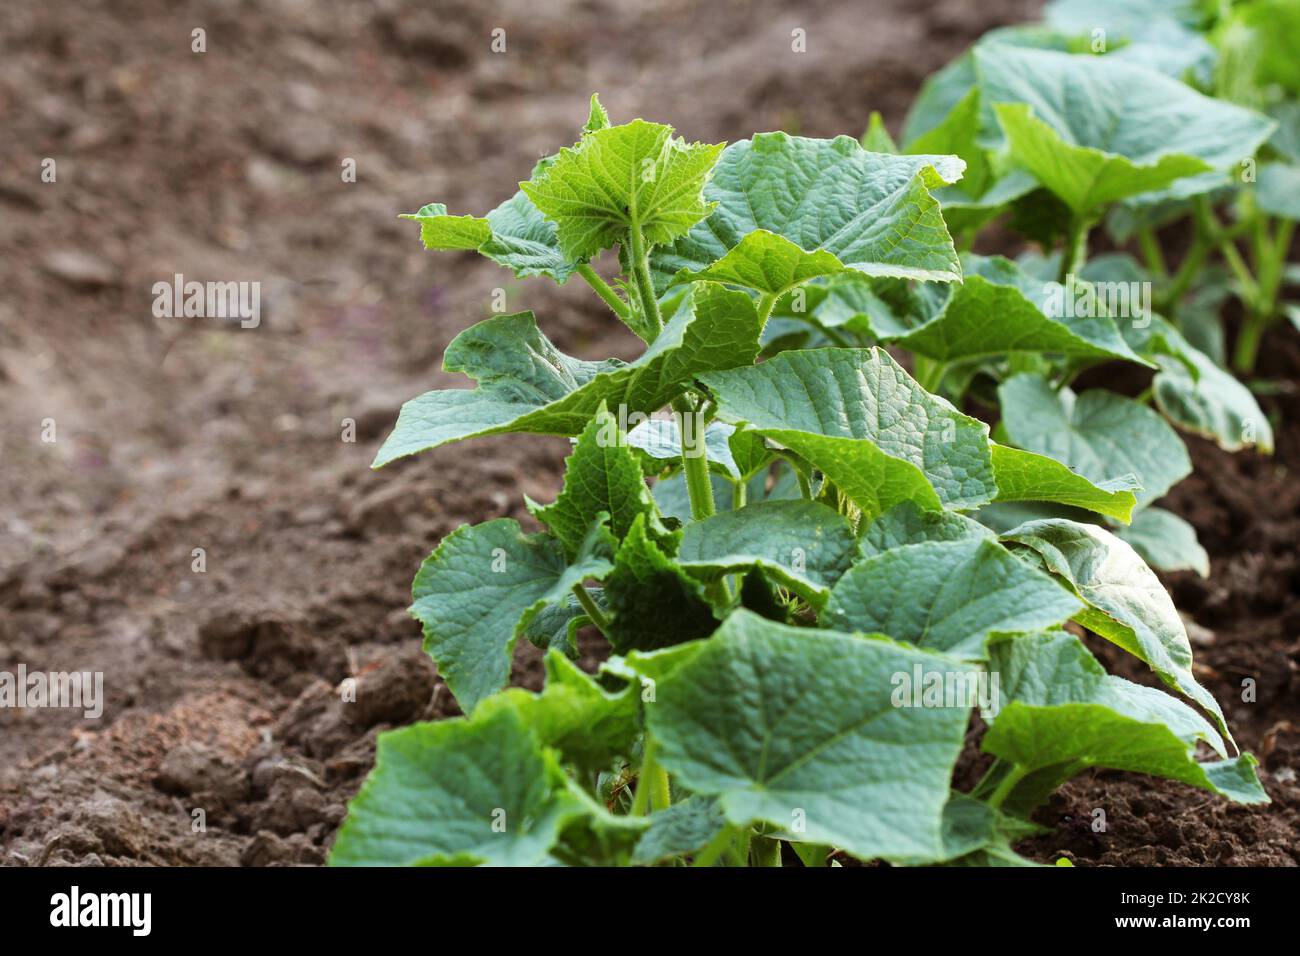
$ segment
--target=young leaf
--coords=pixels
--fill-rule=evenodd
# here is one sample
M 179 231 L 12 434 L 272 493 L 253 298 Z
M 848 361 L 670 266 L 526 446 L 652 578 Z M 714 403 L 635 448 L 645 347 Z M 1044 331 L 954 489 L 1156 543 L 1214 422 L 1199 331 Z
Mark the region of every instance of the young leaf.
M 1210 564 L 1208 554 L 1198 541 L 1195 528 L 1181 517 L 1160 508 L 1148 507 L 1136 516 L 1131 526 L 1116 530 L 1116 536 L 1127 542 L 1153 568 L 1168 571 L 1191 570 L 1203 577 L 1209 577 Z
M 1022 448 L 1056 459 L 1095 483 L 1120 475 L 1133 474 L 1142 488 L 1136 495 L 1139 508 L 1151 503 L 1191 472 L 1191 462 L 1183 442 L 1159 414 L 1140 403 L 1103 389 L 1091 390 L 1078 395 L 1066 387 L 1057 391 L 1039 375 L 1021 374 L 1008 379 L 998 387 L 1003 425 L 1012 442 Z
M 542 693 L 536 694 L 512 687 L 483 701 L 473 716 L 476 722 L 502 710 L 514 711 L 544 747 L 554 747 L 564 759 L 593 774 L 610 766 L 616 758 L 630 756 L 634 742 L 640 732 L 639 687 L 629 683 L 616 693 L 608 691 L 560 653 L 552 651 L 544 659 L 546 679 Z
M 956 411 L 949 403 L 922 390 L 888 354 L 879 349 L 820 349 L 803 352 L 787 352 L 757 366 L 701 375 L 700 379 L 713 391 L 721 417 L 750 427 L 809 460 L 868 514 L 875 515 L 906 499 L 925 507 L 970 508 L 991 500 L 996 492 L 985 425 Z
M 869 117 L 868 129 L 863 133 L 860 141 L 863 148 L 871 152 L 886 153 L 898 153 L 897 146 L 885 125 L 883 118 L 878 111 L 872 111 Z
M 1034 630 L 1065 622 L 1083 608 L 1083 604 L 1055 580 L 1018 559 L 990 537 L 972 537 L 951 541 L 932 541 L 908 545 L 867 558 L 845 573 L 833 588 L 822 619 L 827 626 L 838 629 L 882 633 L 924 648 L 967 659 L 983 659 L 985 639 L 993 632 Z
M 996 502 L 1036 501 L 1058 503 L 1084 509 L 1129 523 L 1137 501 L 1134 491 L 1141 488 L 1133 475 L 1111 479 L 1095 484 L 1055 459 L 1020 449 L 993 443 L 991 448 L 993 467 L 998 489 Z
M 720 259 L 706 268 L 697 270 L 683 269 L 675 279 L 677 283 L 708 280 L 746 287 L 762 294 L 778 296 L 811 279 L 842 272 L 846 268 L 836 256 L 822 249 L 807 252 L 785 237 L 762 229 L 755 229 L 744 237 Z
M 1090 607 L 1075 618 L 1079 623 L 1144 661 L 1166 684 L 1180 691 L 1213 715 L 1220 730 L 1229 735 L 1222 711 L 1212 695 L 1197 683 L 1192 672 L 1192 652 L 1185 628 L 1174 604 L 1156 576 L 1129 545 L 1101 527 L 1061 519 L 1047 519 L 1027 523 L 1003 535 L 1003 540 L 1020 544 L 1037 553 L 1048 570 L 1062 578 Z
M 616 419 L 602 405 L 579 437 L 572 455 L 567 459 L 563 489 L 556 501 L 546 507 L 531 505 L 532 515 L 549 528 L 571 557 L 578 554 L 593 524 L 602 513 L 608 515 L 608 525 L 616 540 L 623 540 L 637 516 L 645 516 L 648 530 L 657 541 L 670 534 L 661 521 L 651 493 L 643 478 L 641 466 L 630 449 Z
M 739 510 L 721 512 L 685 527 L 676 560 L 686 570 L 713 580 L 721 575 L 759 568 L 815 606 L 822 604 L 831 587 L 851 565 L 857 547 L 850 523 L 835 510 L 820 503 L 805 500 L 787 501 L 777 500 L 751 504 Z
M 983 749 L 1017 765 L 1017 771 L 1026 775 L 1022 783 L 1013 785 L 1003 806 L 1014 812 L 1028 813 L 1061 783 L 1083 770 L 1095 766 L 1153 774 L 1195 785 L 1246 803 L 1262 803 L 1268 800 L 1254 773 L 1255 759 L 1249 755 L 1208 765 L 1194 761 L 1197 744 L 1203 741 L 1224 755 L 1223 741 L 1211 726 L 1187 706 L 1161 692 L 1107 674 L 1077 638 L 1059 630 L 1047 633 L 1010 637 L 991 646 L 990 669 L 1000 673 L 1000 690 L 1010 701 L 998 712 L 982 742 Z
M 782 236 L 809 254 L 823 249 L 845 266 L 873 275 L 951 281 L 961 278 L 957 257 L 937 203 L 928 190 L 959 180 L 964 165 L 956 157 L 892 155 L 868 152 L 847 135 L 831 140 L 808 139 L 774 131 L 731 145 L 724 151 L 704 195 L 718 204 L 712 215 L 671 246 L 654 251 L 652 258 L 657 288 L 666 288 L 680 270 L 699 272 L 721 259 L 757 228 Z
M 665 647 L 711 634 L 718 623 L 700 585 L 663 552 L 647 534 L 644 514 L 636 518 L 616 555 L 613 569 L 606 578 L 604 595 L 611 616 L 606 635 L 616 653 Z
M 584 429 L 602 402 L 611 408 L 625 407 L 627 414 L 649 414 L 661 408 L 701 371 L 751 364 L 758 350 L 759 324 L 752 301 L 746 294 L 703 282 L 692 289 L 691 300 L 679 310 L 652 345 L 634 363 L 582 361 L 561 353 L 540 331 L 531 312 L 495 317 L 471 327 L 455 337 L 444 355 L 444 369 L 463 372 L 479 382 L 478 389 L 449 389 L 430 391 L 404 404 L 395 429 L 378 452 L 373 467 L 380 467 L 396 459 L 465 438 L 509 432 L 575 435 Z
M 444 680 L 466 713 L 508 683 L 513 646 L 532 618 L 547 604 L 566 602 L 572 587 L 588 578 L 599 578 L 610 571 L 613 542 L 603 525 L 594 526 L 578 558 L 570 566 L 561 543 L 544 534 L 524 535 L 514 519 L 497 519 L 473 526 L 464 526 L 449 534 L 422 565 L 413 584 L 412 614 L 424 627 L 424 650 L 433 657 Z
M 1111 57 L 1076 55 L 983 43 L 974 49 L 975 68 L 984 98 L 992 104 L 1009 141 L 1012 156 L 1082 217 L 1116 200 L 1168 187 L 1182 177 L 1213 171 L 1224 173 L 1243 157 L 1251 155 L 1272 133 L 1273 123 L 1252 111 L 1201 95 L 1180 82 L 1158 72 Z
M 545 862 L 565 823 L 582 811 L 572 798 L 553 755 L 543 750 L 515 712 L 505 709 L 479 720 L 456 719 L 414 725 L 379 736 L 375 767 L 350 808 L 331 853 L 330 864 L 348 866 L 445 865 L 538 865 Z
M 963 743 L 968 714 L 965 708 L 910 708 L 893 706 L 894 675 L 962 670 L 962 663 L 881 640 L 776 624 L 745 611 L 734 612 L 711 639 L 656 655 L 632 655 L 627 663 L 656 681 L 656 700 L 645 708 L 648 730 L 658 743 L 661 763 L 683 786 L 697 794 L 717 797 L 729 822 L 740 825 L 761 822 L 797 831 L 802 841 L 831 844 L 861 858 L 936 858 L 942 855 L 942 818 L 952 770 Z
M 568 257 L 585 260 L 614 245 L 626 242 L 635 230 L 651 245 L 665 244 L 684 234 L 714 207 L 700 195 L 723 145 L 688 144 L 672 135 L 672 127 L 638 120 L 626 124 L 602 127 L 586 133 L 574 147 L 563 149 L 554 161 L 519 187 L 544 215 L 557 224 L 560 246 Z

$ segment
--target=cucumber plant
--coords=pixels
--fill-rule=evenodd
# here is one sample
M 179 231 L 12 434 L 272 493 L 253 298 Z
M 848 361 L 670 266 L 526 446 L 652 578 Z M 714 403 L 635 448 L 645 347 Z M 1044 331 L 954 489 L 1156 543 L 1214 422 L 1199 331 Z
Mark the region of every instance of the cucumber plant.
M 1155 774 L 1246 804 L 1266 801 L 1250 754 L 1237 753 L 1218 703 L 1194 678 L 1189 639 L 1173 603 L 1135 548 L 1098 521 L 1129 522 L 1145 491 L 1126 457 L 1077 471 L 1009 426 L 1000 435 L 953 403 L 974 380 L 964 366 L 1010 370 L 1001 388 L 1044 388 L 1064 407 L 1060 381 L 1090 362 L 1144 355 L 1106 321 L 1072 324 L 1019 302 L 1029 271 L 1012 262 L 963 260 L 953 241 L 948 198 L 974 164 L 956 148 L 900 154 L 844 136 L 822 140 L 769 132 L 726 146 L 684 142 L 668 126 L 638 120 L 614 126 L 595 97 L 579 142 L 540 162 L 516 194 L 484 217 L 453 215 L 436 203 L 413 214 L 426 248 L 477 251 L 521 277 L 580 278 L 646 345 L 637 360 L 581 360 L 559 351 L 530 312 L 494 316 L 457 335 L 443 360 L 477 387 L 431 391 L 405 404 L 374 465 L 483 435 L 532 432 L 571 440 L 562 488 L 552 503 L 526 502 L 540 532 L 500 518 L 453 531 L 418 570 L 411 608 L 441 675 L 466 715 L 382 733 L 374 770 L 353 803 L 330 856 L 336 865 L 826 865 L 851 858 L 920 865 L 1024 865 L 1012 842 L 1037 830 L 1029 816 L 1063 781 L 1092 766 Z M 1108 675 L 1079 637 L 1085 629 L 1139 659 L 1168 692 Z M 983 719 L 987 774 L 967 793 L 952 786 L 975 710 Z M 539 694 L 506 686 L 520 637 L 544 650 L 545 683 Z M 960 342 L 986 325 L 997 346 L 938 356 L 918 341 Z M 594 675 L 577 666 L 577 635 L 585 628 L 608 646 Z M 1007 508 L 1065 508 L 1004 527 Z M 915 378 L 880 343 L 894 340 L 914 353 Z M 592 261 L 615 247 L 619 275 L 603 277 Z M 891 316 L 908 333 L 881 334 Z

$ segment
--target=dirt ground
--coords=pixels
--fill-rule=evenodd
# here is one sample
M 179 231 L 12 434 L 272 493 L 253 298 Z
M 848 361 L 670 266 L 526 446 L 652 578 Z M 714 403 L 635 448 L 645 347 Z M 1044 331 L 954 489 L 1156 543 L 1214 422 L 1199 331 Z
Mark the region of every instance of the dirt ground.
M 566 444 L 542 438 L 482 439 L 373 472 L 367 466 L 403 399 L 448 380 L 435 363 L 452 335 L 487 314 L 493 289 L 532 309 L 560 348 L 583 357 L 634 356 L 635 344 L 585 290 L 515 281 L 486 261 L 424 253 L 400 214 L 437 199 L 454 211 L 481 213 L 508 196 L 536 158 L 572 141 L 597 90 L 617 122 L 639 115 L 673 123 L 691 140 L 734 140 L 767 128 L 820 136 L 860 132 L 875 108 L 895 131 L 922 80 L 990 26 L 1031 19 L 1035 3 L 889 0 L 791 5 L 778 2 L 377 0 L 369 5 L 307 0 L 172 3 L 159 0 L 58 1 L 7 8 L 0 29 L 0 638 L 0 669 L 103 671 L 106 700 L 101 720 L 62 710 L 0 710 L 0 862 L 7 864 L 318 864 L 373 758 L 375 734 L 394 725 L 456 713 L 405 612 L 417 563 L 456 525 L 504 515 L 525 519 L 521 496 L 553 497 Z M 1298 701 L 1300 400 L 1292 393 L 1268 401 L 1284 418 L 1275 459 L 1228 454 L 1192 441 L 1198 473 L 1174 490 L 1167 505 L 1195 522 L 1213 557 L 1213 577 L 1169 576 L 1180 605 L 1200 626 L 1202 676 L 1223 701 L 1240 743 L 1260 754 L 1272 806 L 1246 811 L 1179 785 L 1119 774 L 1089 774 L 1066 787 L 1040 817 L 1053 831 L 1021 848 L 1044 862 L 1066 853 L 1082 864 L 1297 864 Z M 181 273 L 191 281 L 260 281 L 262 321 L 254 330 L 219 320 L 154 318 L 152 285 Z M 1295 384 L 1300 355 L 1292 330 L 1266 346 L 1264 372 Z M 521 684 L 540 680 L 535 653 L 522 647 L 515 672 Z M 359 678 L 358 704 L 343 706 L 335 689 L 349 675 Z M 1258 703 L 1238 703 L 1243 676 L 1258 680 Z M 1091 808 L 1107 807 L 1108 832 L 1091 832 Z M 793 29 L 806 30 L 807 53 L 791 52 Z M 506 52 L 490 51 L 493 29 L 505 29 Z M 55 182 L 41 181 L 44 159 L 55 160 Z M 205 52 L 192 51 L 194 29 L 204 29 Z

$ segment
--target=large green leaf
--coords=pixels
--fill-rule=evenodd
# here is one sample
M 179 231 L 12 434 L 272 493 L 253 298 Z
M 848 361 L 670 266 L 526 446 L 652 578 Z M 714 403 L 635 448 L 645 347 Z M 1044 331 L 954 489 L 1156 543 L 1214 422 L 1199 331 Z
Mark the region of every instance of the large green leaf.
M 669 532 L 663 526 L 649 488 L 643 477 L 641 465 L 629 447 L 616 419 L 602 405 L 579 437 L 573 452 L 567 460 L 563 489 L 555 502 L 544 507 L 532 506 L 532 515 L 550 528 L 571 556 L 579 552 L 593 523 L 603 514 L 607 515 L 609 527 L 616 539 L 623 540 L 637 516 L 645 515 L 649 532 L 656 538 L 666 537 Z
M 1011 441 L 1019 447 L 1059 460 L 1091 481 L 1099 482 L 1124 474 L 1133 474 L 1142 488 L 1136 494 L 1139 508 L 1149 504 L 1191 472 L 1191 462 L 1181 439 L 1159 414 L 1142 404 L 1104 389 L 1091 390 L 1078 395 L 1066 387 L 1056 391 L 1047 380 L 1038 375 L 1024 374 L 1009 378 L 998 387 L 1003 425 Z
M 983 44 L 974 49 L 975 68 L 983 95 L 992 104 L 1009 142 L 1012 156 L 1079 215 L 1087 215 L 1116 200 L 1166 188 L 1180 178 L 1213 171 L 1224 173 L 1255 151 L 1272 133 L 1272 122 L 1251 111 L 1200 94 L 1171 77 L 1121 59 Z
M 1195 528 L 1181 517 L 1160 508 L 1148 507 L 1136 516 L 1131 526 L 1117 530 L 1116 535 L 1130 544 L 1134 549 L 1151 567 L 1166 571 L 1192 570 L 1204 577 L 1208 577 L 1210 567 L 1208 554 L 1198 540 Z
M 947 402 L 926 392 L 882 349 L 831 349 L 785 352 L 760 365 L 699 376 L 714 394 L 722 418 L 748 426 L 799 454 L 830 478 L 868 514 L 879 514 L 901 501 L 911 500 L 926 508 L 971 508 L 990 500 L 995 494 L 986 425 L 960 413 Z
M 375 768 L 352 804 L 329 857 L 332 865 L 368 866 L 481 864 L 523 866 L 544 864 L 565 823 L 583 811 L 568 792 L 554 755 L 542 749 L 516 712 L 504 708 L 480 720 L 455 719 L 414 725 L 379 736 Z
M 906 545 L 867 558 L 845 573 L 833 588 L 822 619 L 831 628 L 881 633 L 929 649 L 968 659 L 983 659 L 985 641 L 991 633 L 1034 630 L 1066 622 L 1084 605 L 1055 580 L 1018 559 L 990 537 L 969 537 L 950 541 L 931 541 Z
M 855 557 L 857 545 L 849 522 L 831 507 L 806 500 L 756 502 L 738 510 L 721 512 L 685 527 L 677 559 L 683 568 L 711 579 L 757 567 L 816 606 L 821 604 L 832 586 L 849 567 Z
M 969 712 L 964 708 L 894 707 L 895 676 L 966 671 L 960 662 L 882 640 L 776 624 L 744 611 L 736 611 L 711 639 L 656 655 L 633 655 L 627 662 L 656 681 L 655 701 L 646 706 L 647 729 L 658 743 L 661 763 L 682 786 L 697 794 L 717 797 L 729 822 L 744 825 L 761 821 L 798 834 L 799 840 L 833 845 L 861 858 L 938 858 L 943 855 L 942 822 L 952 770 L 961 749 Z
M 707 635 L 715 629 L 718 623 L 699 583 L 667 556 L 647 533 L 645 515 L 637 517 L 616 555 L 613 569 L 605 580 L 604 598 L 611 615 L 606 635 L 616 653 L 665 647 Z
M 1004 808 L 1027 813 L 1064 781 L 1090 766 L 1147 773 L 1189 783 L 1245 803 L 1262 803 L 1268 800 L 1254 773 L 1255 759 L 1249 755 L 1212 764 L 1198 763 L 1194 758 L 1198 743 L 1206 742 L 1224 756 L 1223 740 L 1208 723 L 1186 705 L 1160 691 L 1108 675 L 1077 638 L 1062 631 L 1011 637 L 991 644 L 990 670 L 1000 676 L 1000 690 L 1007 702 L 997 714 L 982 741 L 982 749 L 1012 763 L 1027 776 L 1011 787 Z
M 479 383 L 479 388 L 434 390 L 405 403 L 395 428 L 377 454 L 373 467 L 446 443 L 472 437 L 509 432 L 577 435 L 603 402 L 623 416 L 651 414 L 676 396 L 699 372 L 750 364 L 758 352 L 758 316 L 748 295 L 710 283 L 701 283 L 651 346 L 630 365 L 614 359 L 591 363 L 562 354 L 539 330 L 531 311 L 496 317 L 473 326 L 456 336 L 444 355 L 444 369 L 467 374 Z
M 575 147 L 567 148 L 520 188 L 545 216 L 557 224 L 559 244 L 567 257 L 584 260 L 607 248 L 627 241 L 630 230 L 636 229 L 651 246 L 670 242 L 708 215 L 713 206 L 700 195 L 723 145 L 688 144 L 672 135 L 672 127 L 638 120 L 618 126 L 607 126 L 587 132 Z
M 874 275 L 953 281 L 960 278 L 960 268 L 938 204 L 929 190 L 959 180 L 964 163 L 952 156 L 903 156 L 867 152 L 853 138 L 811 139 L 773 131 L 731 145 L 724 151 L 704 194 L 718 205 L 711 215 L 671 246 L 655 250 L 652 261 L 657 287 L 665 288 L 682 269 L 698 273 L 722 259 L 758 228 L 783 237 L 808 254 L 823 250 L 844 265 Z
M 993 468 L 998 490 L 996 502 L 1053 502 L 1084 509 L 1129 523 L 1137 499 L 1134 492 L 1140 487 L 1135 477 L 1129 475 L 1094 483 L 1055 459 L 1032 452 L 993 443 L 991 447 Z
M 902 331 L 878 328 L 881 337 L 917 353 L 943 361 L 967 360 L 1020 352 L 1057 354 L 1079 359 L 1120 359 L 1151 365 L 1131 349 L 1112 319 L 1106 315 L 1080 316 L 1051 308 L 1051 288 L 1022 271 L 1016 264 L 1002 257 L 964 256 L 962 262 L 965 277 L 962 284 L 949 287 L 933 311 L 919 317 L 920 324 Z
M 497 519 L 473 526 L 463 526 L 446 537 L 421 567 L 413 584 L 411 614 L 423 624 L 425 650 L 434 658 L 440 673 L 466 713 L 508 683 L 513 646 L 532 618 L 546 605 L 566 601 L 573 587 L 589 577 L 600 578 L 612 568 L 609 558 L 613 543 L 603 525 L 594 526 L 577 559 L 570 565 L 561 543 L 544 534 L 525 535 L 514 519 Z
M 1020 544 L 1036 552 L 1048 570 L 1065 580 L 1090 607 L 1075 618 L 1079 623 L 1143 660 L 1169 686 L 1174 687 L 1213 715 L 1221 732 L 1228 734 L 1222 711 L 1212 695 L 1195 680 L 1192 671 L 1192 652 L 1184 624 L 1166 590 L 1130 545 L 1098 526 L 1061 519 L 1045 519 L 1027 523 L 1003 535 L 1003 540 Z

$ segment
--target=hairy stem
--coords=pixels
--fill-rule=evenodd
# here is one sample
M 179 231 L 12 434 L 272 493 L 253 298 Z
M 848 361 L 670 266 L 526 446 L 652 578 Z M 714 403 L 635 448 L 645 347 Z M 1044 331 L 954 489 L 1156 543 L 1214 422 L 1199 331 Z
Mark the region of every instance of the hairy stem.
M 1086 258 L 1087 237 L 1090 226 L 1090 221 L 1080 214 L 1072 216 L 1068 230 L 1066 244 L 1063 250 L 1061 263 L 1058 275 L 1058 282 L 1063 283 Z
M 697 521 L 714 514 L 716 508 L 713 495 L 705 444 L 703 418 L 684 394 L 673 401 L 672 406 L 678 417 L 682 448 L 682 461 L 691 504 L 692 518 Z
M 576 271 L 614 312 L 621 320 L 630 325 L 631 321 L 631 311 L 629 307 L 611 286 L 587 263 L 578 264 Z
M 608 635 L 609 622 L 608 618 L 595 602 L 584 586 L 580 583 L 573 585 L 573 592 L 586 615 L 591 621 L 604 635 Z
M 649 270 L 649 248 L 645 243 L 634 214 L 629 234 L 629 255 L 638 296 L 646 326 L 644 338 L 648 342 L 654 342 L 662 328 L 662 321 Z

